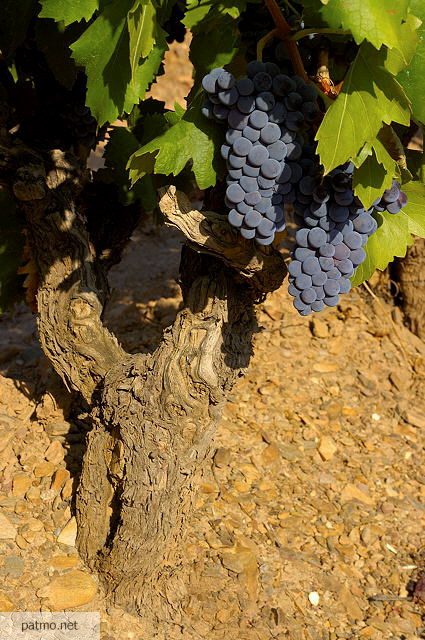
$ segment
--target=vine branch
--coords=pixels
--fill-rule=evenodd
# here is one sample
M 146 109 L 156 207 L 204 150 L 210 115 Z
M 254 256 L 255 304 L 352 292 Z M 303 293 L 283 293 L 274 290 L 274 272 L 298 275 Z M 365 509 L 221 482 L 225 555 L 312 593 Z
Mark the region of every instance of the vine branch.
M 276 0 L 263 0 L 277 28 L 277 35 L 285 42 L 295 73 L 299 76 L 303 78 L 305 82 L 310 82 L 304 67 L 296 42 L 292 40 L 292 33 L 290 25 L 288 24 L 277 3 Z

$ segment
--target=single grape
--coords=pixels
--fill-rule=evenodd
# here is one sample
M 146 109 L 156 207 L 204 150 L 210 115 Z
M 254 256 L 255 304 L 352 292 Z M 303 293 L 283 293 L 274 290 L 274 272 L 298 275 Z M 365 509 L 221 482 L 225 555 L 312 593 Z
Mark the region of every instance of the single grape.
M 318 258 L 314 256 L 310 256 L 305 259 L 302 264 L 303 271 L 307 274 L 312 276 L 320 271 L 321 267 Z
M 295 258 L 296 259 L 302 262 L 304 260 L 308 257 L 313 256 L 315 255 L 315 251 L 311 249 L 309 249 L 305 247 L 297 247 L 295 250 L 294 254 Z
M 349 279 L 348 278 L 340 277 L 342 278 L 337 281 L 339 283 L 340 289 L 340 294 L 344 294 L 349 292 L 351 288 L 351 283 Z
M 258 191 L 248 193 L 244 194 L 244 199 L 245 201 L 248 205 L 253 207 L 261 201 L 261 197 Z
M 296 242 L 300 247 L 309 247 L 308 237 L 310 232 L 309 229 L 304 228 L 300 228 L 295 234 Z
M 343 274 L 348 274 L 352 272 L 353 270 L 353 264 L 350 259 L 347 258 L 342 260 L 336 261 L 336 265 L 339 271 Z
M 228 163 L 230 167 L 236 169 L 240 169 L 245 165 L 246 161 L 246 157 L 242 156 L 237 156 L 231 153 L 228 157 Z
M 280 136 L 280 129 L 278 125 L 274 123 L 267 123 L 261 130 L 260 134 L 260 138 L 262 142 L 268 145 L 274 143 L 279 140 Z
M 283 161 L 287 154 L 287 145 L 280 140 L 278 140 L 268 145 L 267 150 L 270 158 L 279 161 Z
M 255 108 L 255 100 L 253 96 L 241 96 L 237 101 L 237 107 L 239 111 L 245 114 L 249 114 L 253 112 Z
M 229 113 L 229 109 L 223 105 L 219 104 L 220 105 L 214 105 L 213 110 L 213 114 L 215 118 L 219 121 L 225 121 L 228 117 Z
M 355 267 L 363 263 L 366 257 L 366 253 L 363 248 L 359 248 L 352 251 L 351 252 L 349 258 Z
M 236 88 L 241 96 L 247 96 L 251 95 L 254 90 L 254 85 L 251 79 L 249 78 L 242 78 L 236 82 Z
M 269 189 L 274 187 L 275 183 L 276 182 L 272 179 L 265 178 L 264 176 L 260 175 L 258 178 L 258 186 L 262 189 Z
M 362 239 L 360 234 L 355 231 L 350 231 L 350 232 L 344 235 L 344 242 L 348 247 L 348 248 L 352 250 L 359 249 L 362 245 Z
M 314 248 L 318 248 L 327 242 L 327 236 L 326 232 L 319 228 L 313 228 L 308 233 L 308 242 L 310 246 Z
M 286 117 L 287 113 L 285 106 L 281 102 L 277 102 L 269 113 L 269 122 L 279 124 L 283 123 Z
M 257 228 L 258 233 L 265 237 L 270 235 L 275 229 L 275 223 L 268 219 L 263 217 Z
M 208 93 L 215 93 L 217 89 L 217 76 L 216 76 L 211 73 L 210 73 L 205 76 L 204 77 L 202 81 L 202 86 L 204 90 Z
M 275 94 L 282 97 L 290 93 L 295 89 L 295 85 L 293 81 L 287 75 L 281 74 L 277 74 L 273 79 L 273 89 Z
M 243 173 L 243 169 L 236 169 L 228 168 L 228 174 L 230 177 L 231 178 L 235 180 L 239 180 L 242 177 Z
M 266 91 L 259 94 L 255 100 L 256 107 L 262 111 L 270 111 L 275 105 L 275 99 L 272 93 Z
M 293 260 L 289 263 L 288 268 L 288 273 L 295 277 L 300 276 L 302 273 L 302 263 L 297 260 Z
M 229 211 L 228 216 L 228 220 L 229 222 L 233 227 L 240 228 L 244 220 L 244 216 L 234 209 L 233 209 Z
M 247 68 L 247 74 L 249 78 L 253 78 L 257 73 L 264 72 L 266 68 L 265 64 L 264 63 L 260 61 L 255 60 L 248 63 Z
M 327 276 L 325 272 L 321 270 L 321 271 L 318 272 L 312 275 L 312 279 L 313 285 L 318 286 L 323 286 L 324 284 L 327 280 Z
M 253 148 L 252 142 L 246 138 L 242 137 L 236 139 L 233 145 L 233 151 L 235 155 L 242 156 L 246 156 L 250 153 Z
M 222 71 L 218 76 L 217 79 L 217 84 L 220 88 L 225 90 L 230 89 L 235 85 L 235 80 L 234 76 L 230 73 L 226 71 Z
M 325 291 L 324 293 L 323 285 L 313 285 L 313 287 L 316 293 L 316 299 L 319 300 L 323 300 L 325 296 Z
M 223 159 L 227 159 L 229 155 L 230 148 L 229 145 L 227 145 L 223 144 L 221 147 L 220 152 Z
M 254 128 L 262 130 L 261 129 L 266 125 L 268 121 L 268 117 L 266 113 L 262 111 L 256 109 L 250 114 L 249 119 L 249 124 Z
M 323 310 L 325 306 L 323 299 L 318 299 L 311 304 L 311 307 L 312 311 L 319 312 Z
M 247 227 L 243 226 L 240 228 L 240 232 L 243 238 L 248 239 L 252 239 L 254 238 L 256 233 L 255 229 L 254 229 Z
M 261 214 L 257 211 L 253 209 L 252 211 L 247 214 L 246 215 L 244 221 L 245 225 L 251 228 L 255 228 L 258 227 L 261 222 L 263 218 Z
M 254 85 L 256 91 L 261 92 L 268 91 L 272 86 L 272 78 L 270 74 L 266 72 L 259 72 L 253 77 L 253 81 Z
M 229 201 L 236 204 L 242 202 L 243 199 L 244 201 L 245 193 L 243 190 L 240 186 L 236 184 L 232 184 L 227 188 L 226 192 L 226 196 Z
M 256 179 L 245 176 L 242 176 L 239 182 L 240 185 L 245 192 L 249 192 L 254 191 L 258 189 L 258 183 Z
M 259 167 L 254 167 L 246 163 L 242 169 L 243 175 L 245 175 L 249 177 L 255 177 L 259 176 L 260 171 Z
M 264 237 L 256 235 L 256 241 L 258 244 L 266 246 L 272 244 L 272 243 L 274 239 L 274 234 L 271 235 L 266 237 Z
M 242 214 L 245 215 L 250 212 L 253 208 L 254 207 L 250 206 L 244 202 L 241 202 L 236 205 L 236 207 L 237 211 Z
M 275 160 L 271 159 L 267 159 L 261 165 L 261 172 L 265 178 L 270 179 L 275 178 L 279 175 L 280 171 L 280 164 Z
M 228 115 L 228 123 L 232 128 L 237 129 L 242 131 L 248 124 L 248 117 L 246 114 L 242 114 L 238 109 L 233 108 Z
M 322 270 L 328 272 L 332 269 L 334 268 L 334 262 L 332 258 L 324 257 L 320 256 L 319 259 L 320 266 Z
M 259 140 L 260 136 L 260 130 L 252 128 L 253 127 L 247 126 L 242 130 L 242 135 L 253 143 Z
M 327 280 L 324 284 L 323 286 L 326 296 L 335 296 L 339 294 L 340 290 L 339 280 Z
M 315 290 L 311 287 L 302 291 L 300 295 L 301 300 L 307 304 L 310 304 L 316 300 L 316 294 Z
M 229 129 L 226 133 L 226 141 L 230 146 L 234 143 L 236 139 L 242 136 L 242 131 L 235 129 Z
M 218 96 L 222 104 L 226 106 L 233 106 L 238 101 L 239 95 L 237 88 L 233 87 L 229 89 L 218 92 Z
M 268 153 L 267 149 L 263 146 L 257 145 L 259 146 L 252 146 L 252 147 L 248 154 L 248 161 L 250 165 L 259 167 L 263 165 L 268 159 Z
M 337 295 L 335 296 L 325 296 L 324 300 L 323 300 L 325 305 L 332 307 L 337 305 L 339 301 L 339 296 Z
M 321 256 L 326 257 L 333 257 L 335 253 L 335 246 L 330 244 L 331 243 L 325 243 L 319 247 L 319 252 Z
M 295 286 L 300 290 L 304 290 L 309 288 L 312 287 L 312 281 L 311 276 L 310 276 L 306 274 L 300 274 L 302 275 L 296 277 L 295 280 Z

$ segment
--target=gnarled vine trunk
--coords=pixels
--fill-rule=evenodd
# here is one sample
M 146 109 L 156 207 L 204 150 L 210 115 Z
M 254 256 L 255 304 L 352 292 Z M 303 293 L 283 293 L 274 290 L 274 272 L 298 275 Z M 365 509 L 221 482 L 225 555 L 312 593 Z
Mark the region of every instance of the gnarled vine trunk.
M 419 238 L 415 238 L 415 242 L 413 246 L 409 247 L 405 258 L 396 262 L 396 277 L 399 283 L 402 302 L 402 307 L 406 317 L 410 330 L 420 337 L 421 339 L 425 339 L 425 239 Z
M 91 244 L 83 218 L 75 202 L 83 177 L 74 158 L 57 151 L 46 154 L 35 153 L 21 146 L 0 147 L 1 182 L 8 184 L 26 215 L 33 255 L 41 277 L 38 293 L 38 325 L 43 349 L 69 388 L 78 391 L 91 407 L 94 427 L 89 436 L 77 498 L 78 546 L 86 562 L 98 573 L 114 603 L 153 621 L 166 617 L 179 618 L 185 578 L 179 556 L 195 497 L 198 477 L 210 455 L 212 440 L 225 398 L 250 361 L 252 333 L 256 330 L 255 304 L 282 283 L 286 271 L 281 255 L 271 247 L 262 249 L 238 236 L 218 213 L 193 211 L 187 198 L 172 188 L 162 191 L 160 205 L 168 223 L 180 228 L 188 240 L 182 252 L 180 275 L 184 305 L 153 355 L 126 355 L 113 335 L 100 322 L 107 291 L 107 284 Z

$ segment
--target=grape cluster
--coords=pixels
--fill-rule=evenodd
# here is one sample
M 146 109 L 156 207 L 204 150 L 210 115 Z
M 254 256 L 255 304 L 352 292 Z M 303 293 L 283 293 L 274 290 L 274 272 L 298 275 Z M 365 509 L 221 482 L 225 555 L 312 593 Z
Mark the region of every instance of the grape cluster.
M 83 104 L 70 104 L 64 107 L 63 111 L 61 111 L 60 116 L 67 138 L 71 140 L 76 141 L 80 144 L 90 149 L 96 147 L 97 135 L 97 121 L 91 114 L 90 109 Z
M 296 233 L 296 244 L 292 252 L 292 259 L 288 266 L 289 276 L 289 292 L 294 298 L 294 305 L 301 315 L 307 316 L 312 312 L 320 312 L 325 306 L 334 306 L 338 304 L 340 295 L 348 292 L 351 287 L 350 279 L 353 275 L 357 266 L 363 263 L 367 254 L 363 248 L 369 237 L 377 230 L 377 223 L 372 214 L 375 209 L 382 211 L 390 206 L 390 212 L 395 213 L 407 202 L 406 195 L 401 192 L 399 183 L 394 181 L 391 189 L 384 192 L 383 197 L 374 203 L 369 210 L 365 210 L 360 201 L 353 193 L 352 182 L 353 164 L 349 163 L 334 170 L 322 180 L 318 177 L 310 176 L 304 177 L 297 186 L 296 201 L 293 205 L 300 222 L 300 227 Z
M 375 201 L 372 206 L 379 212 L 387 211 L 392 214 L 397 214 L 407 203 L 407 197 L 404 192 L 401 191 L 401 185 L 397 180 L 393 179 L 392 185 L 390 189 L 385 190 L 381 198 Z
M 285 229 L 284 204 L 294 202 L 296 197 L 295 186 L 312 168 L 312 161 L 304 162 L 303 153 L 304 140 L 299 132 L 303 124 L 312 122 L 319 113 L 316 90 L 298 77 L 291 78 L 281 73 L 277 64 L 252 61 L 247 65 L 247 76 L 236 81 L 232 74 L 222 69 L 215 69 L 204 77 L 202 84 L 207 96 L 202 112 L 206 117 L 228 125 L 226 141 L 221 150 L 222 156 L 226 159 L 228 171 L 225 203 L 230 209 L 228 216 L 229 223 L 238 229 L 245 239 L 254 239 L 261 245 L 272 244 L 275 233 Z

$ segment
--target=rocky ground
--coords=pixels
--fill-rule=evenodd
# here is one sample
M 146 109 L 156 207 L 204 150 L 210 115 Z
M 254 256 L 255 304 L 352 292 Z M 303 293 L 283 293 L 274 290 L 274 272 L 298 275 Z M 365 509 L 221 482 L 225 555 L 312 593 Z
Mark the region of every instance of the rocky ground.
M 185 552 L 192 569 L 182 625 L 167 622 L 154 636 L 146 635 L 143 621 L 109 606 L 96 579 L 82 564 L 75 547 L 76 526 L 73 509 L 87 426 L 83 411 L 55 375 L 38 346 L 34 318 L 23 305 L 0 317 L 0 611 L 76 610 L 101 612 L 101 640 L 270 640 L 390 640 L 425 639 L 424 594 L 418 581 L 425 569 L 424 523 L 425 509 L 424 442 L 422 429 L 425 425 L 425 345 L 404 327 L 402 316 L 378 282 L 370 289 L 361 288 L 347 295 L 338 308 L 325 311 L 313 319 L 298 317 L 284 288 L 270 296 L 259 309 L 260 332 L 256 336 L 251 366 L 230 395 L 216 436 L 214 460 L 202 483 Z M 177 233 L 148 226 L 137 230 L 120 265 L 111 272 L 112 297 L 104 319 L 129 352 L 154 350 L 164 328 L 172 322 L 181 302 L 177 278 L 181 239 Z

